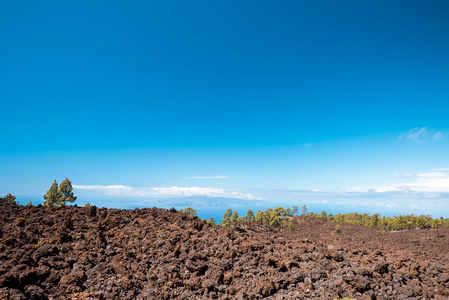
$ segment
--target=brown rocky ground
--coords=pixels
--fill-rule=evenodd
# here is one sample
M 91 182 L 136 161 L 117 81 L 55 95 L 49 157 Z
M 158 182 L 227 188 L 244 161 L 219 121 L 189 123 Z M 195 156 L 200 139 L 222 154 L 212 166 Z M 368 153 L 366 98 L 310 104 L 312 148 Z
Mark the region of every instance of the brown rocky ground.
M 242 226 L 232 229 L 214 228 L 194 217 L 160 208 L 128 210 L 85 208 L 71 206 L 47 208 L 41 207 L 23 207 L 0 200 L 0 299 L 262 299 L 331 299 L 345 296 L 360 299 L 449 299 L 449 228 L 435 230 L 415 230 L 387 233 L 353 225 L 342 224 L 342 234 L 333 233 L 335 225 L 317 219 L 302 217 L 295 217 L 296 231 L 258 226 Z

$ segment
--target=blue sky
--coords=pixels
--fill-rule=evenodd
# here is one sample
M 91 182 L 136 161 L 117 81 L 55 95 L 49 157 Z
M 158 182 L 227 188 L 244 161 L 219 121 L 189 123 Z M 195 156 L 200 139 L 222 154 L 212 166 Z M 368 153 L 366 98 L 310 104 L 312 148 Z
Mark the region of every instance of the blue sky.
M 0 194 L 13 193 L 23 202 L 39 203 L 53 180 L 71 179 L 80 204 L 87 202 L 107 207 L 164 206 L 193 203 L 206 208 L 240 198 L 244 206 L 307 205 L 315 210 L 429 214 L 449 217 L 449 62 L 449 5 L 444 1 L 243 1 L 77 1 L 72 3 L 57 1 L 2 1 L 0 7 Z

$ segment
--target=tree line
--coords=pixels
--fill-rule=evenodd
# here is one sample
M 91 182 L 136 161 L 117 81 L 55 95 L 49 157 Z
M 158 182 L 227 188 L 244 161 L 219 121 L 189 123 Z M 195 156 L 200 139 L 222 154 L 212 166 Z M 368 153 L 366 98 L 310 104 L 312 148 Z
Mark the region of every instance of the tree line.
M 340 213 L 335 215 L 329 214 L 323 210 L 320 214 L 311 212 L 304 214 L 307 216 L 321 219 L 326 222 L 331 222 L 351 224 L 359 225 L 378 229 L 382 231 L 390 231 L 412 229 L 426 229 L 444 227 L 449 227 L 449 218 L 433 218 L 429 215 L 423 215 L 417 216 L 413 214 L 409 215 L 401 215 L 389 217 L 383 216 L 379 214 L 372 214 L 366 213 L 362 214 L 358 213 L 350 213 L 342 214 Z
M 409 215 L 402 215 L 390 217 L 382 216 L 379 214 L 372 214 L 366 213 L 360 214 L 356 212 L 343 214 L 339 213 L 335 215 L 329 214 L 324 210 L 320 213 L 308 212 L 306 205 L 301 208 L 301 215 L 311 217 L 318 218 L 326 222 L 344 223 L 364 226 L 378 229 L 384 231 L 404 230 L 417 228 L 422 229 L 445 227 L 449 227 L 449 218 L 433 218 L 429 215 L 423 215 L 417 216 L 413 214 Z M 299 206 L 292 205 L 292 208 L 285 209 L 281 207 L 269 208 L 264 211 L 258 210 L 255 215 L 250 208 L 244 217 L 240 217 L 238 211 L 230 208 L 223 215 L 222 223 L 217 224 L 216 220 L 211 217 L 208 221 L 202 219 L 213 226 L 233 227 L 240 223 L 255 223 L 263 225 L 287 227 L 294 231 L 294 221 L 292 217 L 299 214 Z M 68 202 L 74 202 L 77 198 L 73 193 L 71 181 L 66 177 L 59 185 L 55 179 L 50 188 L 43 197 L 45 199 L 43 206 L 64 205 Z M 197 216 L 196 211 L 191 206 L 179 211 L 193 216 Z M 8 202 L 16 203 L 16 197 L 10 193 L 2 198 Z M 26 206 L 32 206 L 31 199 Z
M 257 211 L 255 215 L 251 209 L 249 209 L 244 217 L 240 217 L 237 210 L 233 211 L 230 207 L 223 215 L 222 223 L 217 224 L 214 218 L 211 217 L 207 222 L 205 218 L 202 220 L 214 226 L 233 227 L 240 223 L 244 223 L 248 224 L 255 223 L 263 225 L 288 227 L 292 232 L 294 229 L 294 221 L 292 217 L 298 214 L 299 208 L 298 206 L 292 206 L 294 207 L 285 209 L 281 207 L 276 207 L 275 209 L 269 208 L 264 211 L 260 210 Z M 188 214 L 193 216 L 197 216 L 196 211 L 190 207 L 185 208 L 187 209 L 182 209 L 178 212 Z
M 59 185 L 55 179 L 50 188 L 43 197 L 45 201 L 44 201 L 43 205 L 45 206 L 64 205 L 68 202 L 72 202 L 76 201 L 77 197 L 73 193 L 73 188 L 70 180 L 66 177 Z M 10 193 L 3 198 L 4 200 L 11 203 L 16 203 L 16 197 Z M 26 206 L 32 206 L 31 198 Z
M 449 218 L 433 218 L 429 215 L 423 215 L 417 216 L 413 214 L 389 217 L 378 214 L 361 213 L 348 213 L 344 214 L 340 213 L 334 215 L 323 210 L 321 213 L 308 212 L 308 208 L 304 205 L 301 210 L 301 215 L 320 219 L 326 222 L 353 224 L 377 229 L 383 231 L 390 231 L 412 229 L 426 229 L 444 227 L 449 227 Z M 216 222 L 212 217 L 207 221 L 202 219 L 213 226 L 232 227 L 240 223 L 254 223 L 272 226 L 283 226 L 294 230 L 294 221 L 292 217 L 299 215 L 299 206 L 292 206 L 292 208 L 285 209 L 281 207 L 276 207 L 275 209 L 269 208 L 264 211 L 258 210 L 255 215 L 250 208 L 244 217 L 240 217 L 237 210 L 233 211 L 230 207 L 223 215 L 222 223 L 216 224 Z M 196 216 L 197 214 L 193 208 L 189 207 L 179 212 Z

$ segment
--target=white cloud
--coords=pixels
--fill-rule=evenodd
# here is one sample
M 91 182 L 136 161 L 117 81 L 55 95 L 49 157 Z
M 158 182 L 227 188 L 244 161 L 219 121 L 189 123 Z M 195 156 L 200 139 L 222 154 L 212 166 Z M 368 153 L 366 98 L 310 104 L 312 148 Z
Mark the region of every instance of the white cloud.
M 251 193 L 247 193 L 231 190 L 206 187 L 146 187 L 142 188 L 120 185 L 73 185 L 74 189 L 83 190 L 102 192 L 107 196 L 134 197 L 166 198 L 175 197 L 188 197 L 197 196 L 218 197 L 235 198 L 249 200 L 261 200 L 261 198 L 255 197 Z
M 427 178 L 433 178 L 448 177 L 449 175 L 448 173 L 442 172 L 429 172 L 425 173 L 421 173 L 417 174 L 418 177 Z
M 304 144 L 304 147 L 309 148 L 315 146 L 315 143 L 308 143 Z
M 428 129 L 427 127 L 423 127 L 421 128 L 417 127 L 412 129 L 407 132 L 403 133 L 399 135 L 399 141 L 403 140 L 407 140 L 412 141 L 418 143 L 434 141 L 442 139 L 445 135 L 445 133 L 441 131 L 438 131 L 434 129 Z
M 418 176 L 414 173 L 410 172 L 405 172 L 401 174 L 400 173 L 400 177 L 405 178 L 412 178 Z
M 435 140 L 439 140 L 440 139 L 444 136 L 442 132 L 436 132 L 433 137 Z
M 223 179 L 230 178 L 230 176 L 222 175 L 218 176 L 196 176 L 188 177 L 188 179 Z
M 369 192 L 380 193 L 391 192 L 414 193 L 419 193 L 423 196 L 427 198 L 432 198 L 436 197 L 441 193 L 449 193 L 449 172 L 428 172 L 426 173 L 420 173 L 416 174 L 416 179 L 412 181 L 385 185 L 373 187 L 348 188 L 344 189 L 347 192 L 352 192 L 365 193 Z

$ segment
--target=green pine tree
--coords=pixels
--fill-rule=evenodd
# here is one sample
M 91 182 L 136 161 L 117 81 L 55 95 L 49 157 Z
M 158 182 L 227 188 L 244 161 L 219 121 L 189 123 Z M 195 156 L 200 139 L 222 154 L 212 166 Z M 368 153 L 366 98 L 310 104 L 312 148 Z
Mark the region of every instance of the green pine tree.
M 67 178 L 63 180 L 59 186 L 58 195 L 59 193 L 59 199 L 57 203 L 55 204 L 60 205 L 65 205 L 67 201 L 68 202 L 74 202 L 77 198 L 77 197 L 73 195 L 73 189 L 71 183 L 71 181 L 66 177 Z
M 299 206 L 293 205 L 293 207 L 292 205 L 293 209 L 291 213 L 293 214 L 291 215 L 298 215 L 299 210 Z
M 189 215 L 196 216 L 197 216 L 197 214 L 196 210 L 192 209 L 194 208 L 188 207 L 186 209 L 182 210 L 181 209 L 182 213 L 185 213 Z
M 229 227 L 231 224 L 231 217 L 233 213 L 232 209 L 230 208 L 228 208 L 228 209 L 223 216 L 222 223 L 224 228 L 225 227 Z
M 15 198 L 16 200 L 16 197 L 10 193 L 3 198 L 3 199 L 8 202 L 12 203 L 16 203 Z
M 216 222 L 214 218 L 212 217 L 210 217 L 210 219 L 208 221 L 209 224 L 213 226 L 216 226 Z
M 237 211 L 238 210 L 234 211 L 231 217 L 231 223 L 232 225 L 236 225 L 239 221 L 239 216 Z
M 253 221 L 257 223 L 263 224 L 265 220 L 266 219 L 265 214 L 263 211 L 259 210 L 256 213 L 255 217 L 254 217 Z
M 302 214 L 300 215 L 307 215 L 307 208 L 305 204 L 302 208 Z
M 246 217 L 245 215 L 244 220 L 248 222 L 252 222 L 254 218 L 254 214 L 252 210 L 250 208 L 247 212 Z
M 60 196 L 58 188 L 58 184 L 56 180 L 56 178 L 47 192 L 43 197 L 45 199 L 44 204 L 44 206 L 52 206 L 58 203 Z
M 280 207 L 276 207 L 275 210 L 270 212 L 270 214 L 268 224 L 271 226 L 278 226 L 280 225 L 282 220 L 285 218 L 286 214 L 286 212 L 284 208 Z

